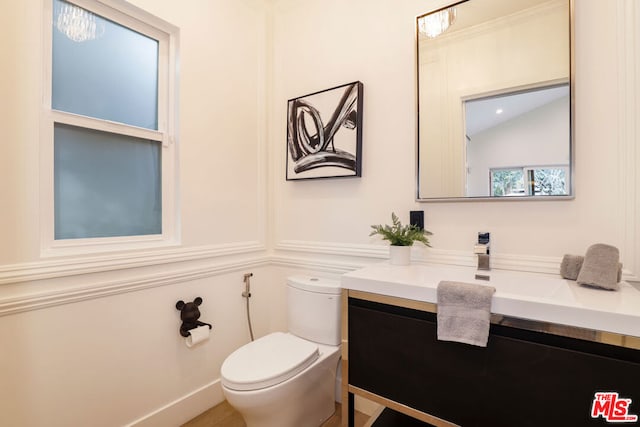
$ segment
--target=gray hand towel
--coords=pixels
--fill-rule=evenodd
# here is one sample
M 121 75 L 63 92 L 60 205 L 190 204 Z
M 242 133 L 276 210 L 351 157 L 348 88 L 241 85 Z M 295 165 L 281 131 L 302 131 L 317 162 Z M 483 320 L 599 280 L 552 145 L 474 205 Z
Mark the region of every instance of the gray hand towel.
M 577 255 L 567 255 L 569 254 L 563 256 L 560 271 L 561 276 L 565 279 L 576 280 L 578 276 L 584 261 L 584 257 Z
M 437 286 L 437 332 L 439 340 L 459 342 L 478 346 L 486 347 L 489 335 L 491 300 L 496 288 L 489 286 L 458 282 L 442 281 Z
M 619 259 L 619 251 L 616 247 L 604 244 L 594 244 L 587 250 L 582 267 L 577 278 L 577 283 L 584 286 L 600 288 L 610 290 L 619 290 L 619 286 L 617 282 Z
M 566 254 L 563 257 L 560 269 L 561 276 L 565 279 L 572 280 L 576 281 L 584 261 L 584 256 L 574 255 L 570 255 Z M 623 264 L 618 262 L 617 277 L 617 282 L 620 282 L 622 279 L 622 272 Z

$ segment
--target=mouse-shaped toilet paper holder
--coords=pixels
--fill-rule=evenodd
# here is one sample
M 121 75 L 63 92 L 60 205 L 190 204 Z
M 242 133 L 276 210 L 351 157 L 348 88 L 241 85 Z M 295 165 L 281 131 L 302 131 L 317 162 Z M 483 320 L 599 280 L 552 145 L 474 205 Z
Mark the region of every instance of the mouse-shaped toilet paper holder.
M 212 324 L 202 322 L 198 320 L 201 314 L 198 308 L 202 303 L 202 297 L 196 297 L 193 302 L 186 303 L 181 300 L 176 303 L 176 309 L 181 311 L 180 317 L 183 323 L 180 328 L 180 335 L 184 337 L 189 337 L 191 328 L 192 330 L 200 326 L 207 326 L 212 330 Z

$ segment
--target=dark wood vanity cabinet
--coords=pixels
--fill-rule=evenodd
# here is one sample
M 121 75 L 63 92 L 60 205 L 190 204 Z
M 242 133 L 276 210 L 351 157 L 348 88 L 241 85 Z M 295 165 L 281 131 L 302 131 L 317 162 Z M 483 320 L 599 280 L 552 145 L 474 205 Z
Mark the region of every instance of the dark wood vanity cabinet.
M 627 413 L 640 415 L 640 350 L 537 332 L 492 323 L 488 345 L 484 348 L 459 343 L 438 341 L 436 315 L 432 312 L 385 303 L 345 296 L 343 300 L 343 335 L 343 372 L 344 396 L 348 397 L 346 415 L 352 411 L 352 393 L 359 394 L 393 409 L 435 425 L 488 426 L 583 426 L 608 424 L 603 417 L 591 418 L 595 392 L 617 392 L 620 399 L 632 399 Z

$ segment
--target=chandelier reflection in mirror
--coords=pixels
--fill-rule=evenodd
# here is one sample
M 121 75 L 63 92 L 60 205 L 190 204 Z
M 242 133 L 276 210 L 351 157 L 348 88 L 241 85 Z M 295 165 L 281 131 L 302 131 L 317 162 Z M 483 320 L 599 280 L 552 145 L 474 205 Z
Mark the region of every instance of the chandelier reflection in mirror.
M 429 38 L 434 38 L 445 32 L 456 20 L 456 7 L 451 7 L 439 11 L 419 18 L 418 23 L 419 31 L 424 34 Z
M 54 25 L 59 31 L 71 40 L 75 42 L 83 42 L 99 38 L 104 32 L 105 27 L 104 23 L 100 17 L 76 5 L 62 1 L 56 1 L 54 12 Z

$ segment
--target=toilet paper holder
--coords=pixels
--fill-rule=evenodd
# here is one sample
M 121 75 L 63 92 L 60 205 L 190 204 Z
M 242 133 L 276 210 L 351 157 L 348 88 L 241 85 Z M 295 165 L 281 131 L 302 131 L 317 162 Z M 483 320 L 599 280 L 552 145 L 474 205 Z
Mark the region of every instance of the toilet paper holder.
M 201 314 L 198 306 L 202 305 L 203 299 L 200 297 L 196 297 L 193 302 L 186 303 L 181 300 L 177 302 L 175 306 L 177 310 L 180 310 L 181 314 L 180 314 L 182 322 L 180 329 L 180 335 L 187 338 L 190 334 L 189 330 L 202 326 L 207 326 L 212 330 L 212 325 L 198 320 Z

